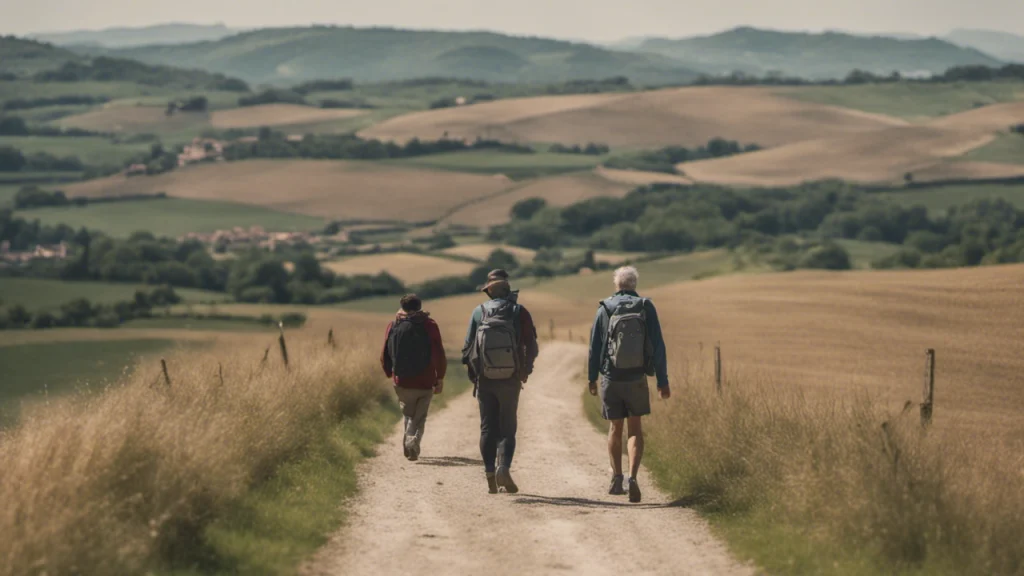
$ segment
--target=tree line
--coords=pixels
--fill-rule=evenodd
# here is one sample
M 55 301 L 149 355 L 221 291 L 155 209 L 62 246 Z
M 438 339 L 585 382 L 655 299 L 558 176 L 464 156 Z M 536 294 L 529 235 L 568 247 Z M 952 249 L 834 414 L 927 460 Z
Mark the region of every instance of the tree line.
M 224 154 L 225 160 L 234 161 L 256 158 L 358 159 L 365 160 L 413 157 L 448 152 L 472 150 L 496 150 L 519 153 L 534 153 L 533 149 L 526 146 L 479 138 L 469 143 L 460 140 L 444 138 L 432 141 L 413 139 L 404 144 L 362 138 L 353 134 L 327 135 L 307 134 L 301 141 L 291 141 L 282 133 L 262 128 L 256 142 L 236 142 L 225 148 Z
M 595 198 L 562 208 L 546 206 L 540 199 L 525 200 L 513 207 L 511 223 L 491 229 L 490 239 L 533 249 L 587 244 L 590 248 L 642 252 L 687 252 L 702 248 L 750 248 L 758 252 L 792 253 L 800 256 L 825 244 L 830 255 L 837 256 L 836 239 L 852 239 L 901 245 L 898 255 L 877 261 L 876 267 L 947 267 L 1024 261 L 1024 213 L 1004 200 L 975 200 L 950 209 L 944 214 L 934 216 L 923 206 L 904 206 L 847 183 L 828 181 L 787 188 L 741 190 L 705 185 L 688 186 L 656 185 L 639 188 L 623 198 Z M 796 241 L 795 245 L 778 243 L 780 237 Z
M 686 162 L 723 157 L 762 150 L 757 144 L 749 144 L 743 145 L 738 142 L 716 137 L 704 145 L 691 149 L 681 146 L 669 146 L 654 150 L 648 150 L 635 153 L 619 155 L 609 159 L 603 164 L 607 167 L 617 169 L 627 169 L 658 172 L 674 174 L 678 173 L 675 165 Z

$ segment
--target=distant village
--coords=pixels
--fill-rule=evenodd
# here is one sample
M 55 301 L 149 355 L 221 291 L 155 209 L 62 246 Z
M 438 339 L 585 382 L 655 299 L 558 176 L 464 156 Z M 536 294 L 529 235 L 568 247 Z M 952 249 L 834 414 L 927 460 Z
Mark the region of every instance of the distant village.
M 3 241 L 0 245 L 0 265 L 11 265 L 24 264 L 36 260 L 63 260 L 67 258 L 68 254 L 68 245 L 64 242 L 54 245 L 36 245 L 33 250 L 15 251 L 11 250 L 11 243 L 8 241 Z
M 302 245 L 302 244 L 314 246 L 329 241 L 333 243 L 343 243 L 348 242 L 348 235 L 344 230 L 333 236 L 325 236 L 308 232 L 269 232 L 258 226 L 253 226 L 249 228 L 236 227 L 229 230 L 221 230 L 205 233 L 189 233 L 179 238 L 179 241 L 197 241 L 214 248 L 217 252 L 240 248 L 260 248 L 273 251 L 282 246 Z

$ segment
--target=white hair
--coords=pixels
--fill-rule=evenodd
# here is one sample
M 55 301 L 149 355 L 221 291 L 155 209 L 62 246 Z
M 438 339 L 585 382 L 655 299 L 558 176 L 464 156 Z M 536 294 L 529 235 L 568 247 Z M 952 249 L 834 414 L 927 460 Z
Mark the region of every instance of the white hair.
M 619 290 L 629 290 L 634 291 L 637 287 L 639 277 L 639 273 L 635 267 L 631 266 L 623 266 L 614 271 L 614 283 Z

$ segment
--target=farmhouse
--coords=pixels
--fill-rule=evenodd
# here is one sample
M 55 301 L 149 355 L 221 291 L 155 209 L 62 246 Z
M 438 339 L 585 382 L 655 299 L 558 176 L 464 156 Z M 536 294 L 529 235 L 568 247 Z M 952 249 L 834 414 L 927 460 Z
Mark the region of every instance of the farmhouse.
M 34 249 L 23 251 L 12 251 L 11 246 L 9 241 L 0 242 L 0 262 L 8 264 L 20 264 L 29 262 L 33 260 L 62 260 L 67 258 L 68 252 L 68 247 L 65 242 L 55 245 L 36 245 Z

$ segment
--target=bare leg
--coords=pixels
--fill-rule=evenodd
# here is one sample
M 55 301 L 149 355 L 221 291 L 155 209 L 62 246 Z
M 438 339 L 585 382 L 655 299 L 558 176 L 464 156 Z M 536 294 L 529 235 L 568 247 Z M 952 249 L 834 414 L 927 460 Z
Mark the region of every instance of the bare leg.
M 627 423 L 628 446 L 630 471 L 630 478 L 636 478 L 639 470 L 644 449 L 644 441 L 640 416 L 629 416 Z M 620 433 L 620 443 L 621 441 L 621 431 Z
M 624 419 L 610 420 L 608 443 L 610 462 L 613 474 L 617 476 L 622 474 L 622 438 Z

